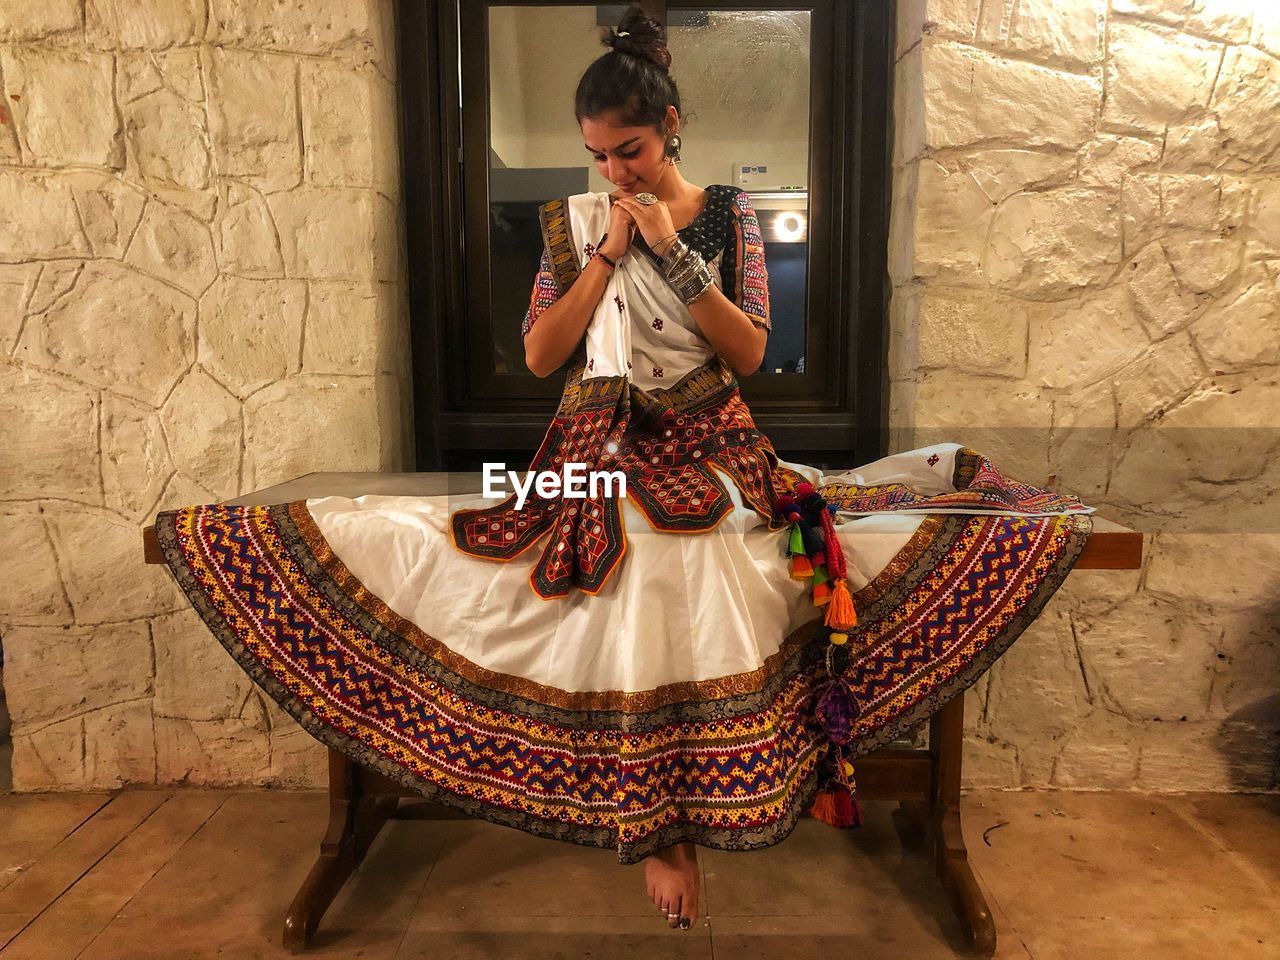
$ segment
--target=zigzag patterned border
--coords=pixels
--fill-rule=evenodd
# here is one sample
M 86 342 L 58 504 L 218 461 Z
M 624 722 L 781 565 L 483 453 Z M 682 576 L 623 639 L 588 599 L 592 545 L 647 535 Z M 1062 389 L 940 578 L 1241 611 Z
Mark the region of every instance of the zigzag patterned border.
M 632 863 L 663 847 L 686 841 L 725 850 L 759 849 L 783 840 L 812 800 L 824 742 L 811 722 L 808 705 L 822 652 L 814 648 L 811 624 L 786 640 L 787 655 L 756 691 L 717 700 L 682 699 L 648 712 L 564 710 L 497 690 L 479 673 L 468 678 L 442 661 L 351 574 L 334 577 L 340 564 L 315 530 L 300 531 L 307 505 L 300 501 L 266 507 L 199 506 L 159 514 L 156 526 L 167 563 L 181 589 L 216 637 L 253 679 L 319 741 L 444 805 L 495 823 L 578 844 L 617 848 L 620 863 Z M 878 595 L 861 614 L 856 641 L 864 641 L 848 674 L 864 705 L 849 753 L 855 757 L 890 742 L 976 681 L 1038 614 L 1074 564 L 1093 524 L 1087 515 L 1047 518 L 967 517 L 945 515 L 904 549 L 901 574 L 875 586 Z M 561 770 L 579 794 L 555 798 L 542 790 Z M 748 793 L 699 796 L 703 776 L 729 792 L 739 777 Z M 514 743 L 529 755 L 516 766 L 497 766 Z M 694 789 L 673 801 L 671 778 Z M 752 757 L 748 765 L 720 762 L 746 750 Z M 665 752 L 678 750 L 678 768 Z M 760 751 L 761 736 L 775 746 Z

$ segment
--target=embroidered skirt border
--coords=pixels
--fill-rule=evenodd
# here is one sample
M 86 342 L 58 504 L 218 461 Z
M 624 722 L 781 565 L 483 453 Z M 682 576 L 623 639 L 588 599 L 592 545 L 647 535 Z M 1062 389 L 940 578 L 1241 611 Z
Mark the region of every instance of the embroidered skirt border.
M 812 713 L 812 695 L 824 672 L 817 620 L 795 631 L 760 669 L 735 678 L 674 685 L 636 694 L 613 691 L 565 692 L 483 670 L 399 617 L 361 584 L 324 543 L 303 501 L 259 507 L 200 506 L 158 514 L 156 528 L 168 566 L 183 592 L 215 636 L 257 684 L 321 743 L 445 806 L 540 836 L 615 850 L 626 864 L 681 841 L 724 850 L 756 850 L 784 840 L 815 795 L 827 742 Z M 1039 518 L 944 515 L 929 518 L 882 574 L 855 595 L 860 621 L 847 674 L 863 708 L 846 755 L 860 756 L 895 739 L 974 683 L 1035 618 L 1072 568 L 1092 527 L 1087 515 Z

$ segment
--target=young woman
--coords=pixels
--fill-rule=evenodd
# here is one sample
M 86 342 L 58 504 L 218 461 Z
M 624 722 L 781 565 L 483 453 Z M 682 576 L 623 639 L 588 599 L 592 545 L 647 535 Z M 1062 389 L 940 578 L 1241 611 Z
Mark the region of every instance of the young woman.
M 743 852 L 784 840 L 805 810 L 838 827 L 859 825 L 851 758 L 894 739 L 973 683 L 1025 628 L 1069 572 L 1089 533 L 1092 507 L 1003 477 L 991 462 L 955 443 L 904 452 L 834 476 L 779 459 L 740 396 L 736 379 L 759 368 L 770 323 L 764 247 L 749 196 L 733 186 L 693 186 L 679 174 L 681 106 L 661 28 L 634 6 L 579 83 L 575 106 L 585 147 L 616 190 L 549 200 L 540 210 L 545 247 L 523 331 L 528 366 L 543 377 L 570 361 L 562 400 L 530 469 L 555 475 L 578 464 L 626 478 L 625 496 L 601 484 L 578 497 L 551 483 L 503 497 L 328 497 L 262 507 L 194 507 L 160 514 L 156 527 L 174 576 L 220 641 L 267 692 L 322 742 L 438 801 L 489 821 L 580 844 L 615 848 L 622 864 L 644 863 L 647 894 L 672 927 L 689 928 L 699 916 L 695 845 Z

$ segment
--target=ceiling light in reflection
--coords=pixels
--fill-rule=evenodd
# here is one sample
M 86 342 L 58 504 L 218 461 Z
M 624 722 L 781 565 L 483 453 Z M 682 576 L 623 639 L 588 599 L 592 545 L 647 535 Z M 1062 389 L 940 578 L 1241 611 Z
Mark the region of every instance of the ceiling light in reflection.
M 772 228 L 775 239 L 780 242 L 799 242 L 805 239 L 807 224 L 807 216 L 803 213 L 792 211 L 785 211 L 776 214 L 772 220 Z

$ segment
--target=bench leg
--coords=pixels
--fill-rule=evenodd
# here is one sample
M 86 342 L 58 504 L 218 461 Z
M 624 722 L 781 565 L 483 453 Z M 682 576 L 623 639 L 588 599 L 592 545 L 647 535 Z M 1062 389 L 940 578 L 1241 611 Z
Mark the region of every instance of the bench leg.
M 960 806 L 961 764 L 963 741 L 963 695 L 954 696 L 932 719 L 930 726 L 930 745 L 935 757 L 935 780 L 931 823 L 937 873 L 949 895 L 973 950 L 980 956 L 993 956 L 996 948 L 996 932 L 993 918 L 970 865 L 962 832 Z
M 294 953 L 302 952 L 309 946 L 321 918 L 349 876 L 359 865 L 396 802 L 394 797 L 376 796 L 365 791 L 365 772 L 340 753 L 330 750 L 329 757 L 330 820 L 320 847 L 320 855 L 292 901 L 285 918 L 283 934 L 284 947 Z

